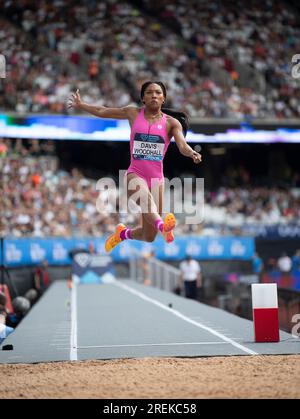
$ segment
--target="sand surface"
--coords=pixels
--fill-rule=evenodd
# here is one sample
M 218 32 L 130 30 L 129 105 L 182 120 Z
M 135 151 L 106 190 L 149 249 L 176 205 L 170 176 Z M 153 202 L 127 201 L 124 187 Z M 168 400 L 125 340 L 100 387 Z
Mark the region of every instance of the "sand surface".
M 300 355 L 292 356 L 255 356 L 199 358 L 153 358 L 99 361 L 59 362 L 53 363 L 0 365 L 1 386 L 0 391 L 0 399 L 9 398 L 97 398 L 114 399 L 123 398 L 127 399 L 138 398 L 178 398 L 182 399 L 215 398 L 300 398 Z

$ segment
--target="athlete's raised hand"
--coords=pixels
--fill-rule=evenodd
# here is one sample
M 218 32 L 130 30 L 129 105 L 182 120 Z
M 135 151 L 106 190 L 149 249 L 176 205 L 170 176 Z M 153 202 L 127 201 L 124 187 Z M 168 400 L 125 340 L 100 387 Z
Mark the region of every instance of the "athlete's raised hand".
M 78 88 L 74 94 L 73 92 L 68 100 L 67 107 L 68 109 L 72 109 L 70 108 L 78 109 L 79 108 L 82 102 L 81 103 L 81 98 L 79 93 L 79 89 Z
M 201 154 L 197 153 L 199 152 L 193 151 L 192 158 L 195 164 L 199 164 L 202 160 L 202 158 Z

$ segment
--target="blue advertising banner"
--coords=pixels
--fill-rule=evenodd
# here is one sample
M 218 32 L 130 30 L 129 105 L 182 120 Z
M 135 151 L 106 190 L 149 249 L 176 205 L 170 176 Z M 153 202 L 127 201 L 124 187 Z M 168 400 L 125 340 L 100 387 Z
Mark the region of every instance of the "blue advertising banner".
M 220 259 L 227 260 L 231 259 L 248 260 L 252 258 L 255 250 L 253 238 L 237 237 L 210 237 L 188 236 L 179 236 L 170 244 L 165 243 L 162 237 L 158 237 L 153 243 L 149 243 L 127 240 L 119 245 L 111 252 L 111 256 L 114 262 L 127 262 L 132 254 L 133 248 L 141 254 L 153 251 L 156 257 L 162 260 L 170 260 L 174 261 L 183 259 L 188 254 L 199 260 L 205 260 L 209 259 L 213 260 Z M 14 267 L 28 265 L 35 265 L 39 264 L 46 259 L 50 265 L 70 265 L 72 262 L 72 252 L 79 250 L 87 250 L 90 243 L 94 245 L 96 252 L 101 255 L 105 255 L 104 247 L 105 237 L 101 238 L 74 238 L 24 238 L 18 239 L 10 238 L 4 239 L 4 264 L 8 267 Z
M 129 141 L 130 135 L 130 127 L 128 121 L 124 120 L 103 120 L 100 118 L 86 116 L 66 115 L 35 115 L 21 116 L 13 114 L 0 114 L 0 137 L 11 138 L 30 138 L 60 140 L 103 141 Z M 273 130 L 257 129 L 247 124 L 241 123 L 239 128 L 229 128 L 224 132 L 218 132 L 209 135 L 202 132 L 194 132 L 192 129 L 187 132 L 187 142 L 214 143 L 274 143 L 281 142 L 300 143 L 300 131 L 298 127 L 292 128 L 279 127 L 275 126 Z
M 111 282 L 115 279 L 114 274 L 113 259 L 108 255 L 99 255 L 91 254 L 84 252 L 86 253 L 76 253 L 72 261 L 72 280 L 77 283 L 84 284 L 104 283 Z
M 50 265 L 70 265 L 72 262 L 71 252 L 77 250 L 88 250 L 89 243 L 93 243 L 95 250 L 99 253 L 103 253 L 104 239 L 86 238 L 37 238 L 22 238 L 18 239 L 8 238 L 4 240 L 4 264 L 9 267 L 15 266 L 34 265 L 40 264 L 43 260 L 47 260 Z
M 293 224 L 278 224 L 270 226 L 262 225 L 257 224 L 257 225 L 253 224 L 248 226 L 244 224 L 243 231 L 244 233 L 250 236 L 254 236 L 258 239 L 278 240 L 281 239 L 300 239 L 300 224 Z
M 162 237 L 158 237 L 153 243 L 134 242 L 129 240 L 116 247 L 112 252 L 113 259 L 118 262 L 123 261 L 127 261 L 130 256 L 132 248 L 138 250 L 140 254 L 147 252 L 153 251 L 155 255 L 158 259 L 175 261 L 184 259 L 187 254 L 188 254 L 199 260 L 215 259 L 222 259 L 227 260 L 231 259 L 248 260 L 252 258 L 255 250 L 253 238 L 215 237 L 179 236 L 170 244 L 165 243 Z

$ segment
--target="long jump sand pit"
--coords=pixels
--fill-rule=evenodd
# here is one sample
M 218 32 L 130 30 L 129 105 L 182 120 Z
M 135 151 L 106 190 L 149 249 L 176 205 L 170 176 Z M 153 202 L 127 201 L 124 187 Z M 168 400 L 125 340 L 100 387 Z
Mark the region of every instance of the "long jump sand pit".
M 1 386 L 0 391 L 0 398 L 101 398 L 105 399 L 164 398 L 196 399 L 205 398 L 300 398 L 300 355 L 295 355 L 283 356 L 245 356 L 194 358 L 152 358 L 117 360 L 101 361 L 85 361 L 32 364 L 10 364 L 0 365 Z

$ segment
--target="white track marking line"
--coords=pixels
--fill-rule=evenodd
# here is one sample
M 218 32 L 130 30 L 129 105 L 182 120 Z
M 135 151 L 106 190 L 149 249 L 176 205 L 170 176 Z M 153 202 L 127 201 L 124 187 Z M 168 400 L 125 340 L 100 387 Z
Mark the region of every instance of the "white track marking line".
M 133 347 L 138 347 L 159 346 L 175 346 L 196 345 L 216 345 L 231 344 L 228 342 L 180 342 L 176 343 L 159 343 L 139 344 L 131 344 L 111 345 L 91 346 L 81 346 L 76 348 L 79 349 L 84 349 L 103 348 L 112 348 Z
M 253 355 L 257 355 L 259 354 L 246 347 L 236 342 L 211 328 L 204 325 L 199 322 L 197 322 L 179 312 L 179 311 L 172 309 L 168 307 L 156 300 L 151 298 L 144 294 L 127 285 L 123 284 L 119 282 L 116 282 L 111 285 L 117 286 L 139 297 L 144 300 L 149 302 L 169 312 L 185 321 L 210 333 L 218 337 L 224 341 L 230 344 L 248 354 Z
M 72 361 L 76 361 L 78 360 L 77 351 L 77 287 L 74 281 L 72 282 L 71 297 L 71 323 L 70 344 L 70 360 Z

